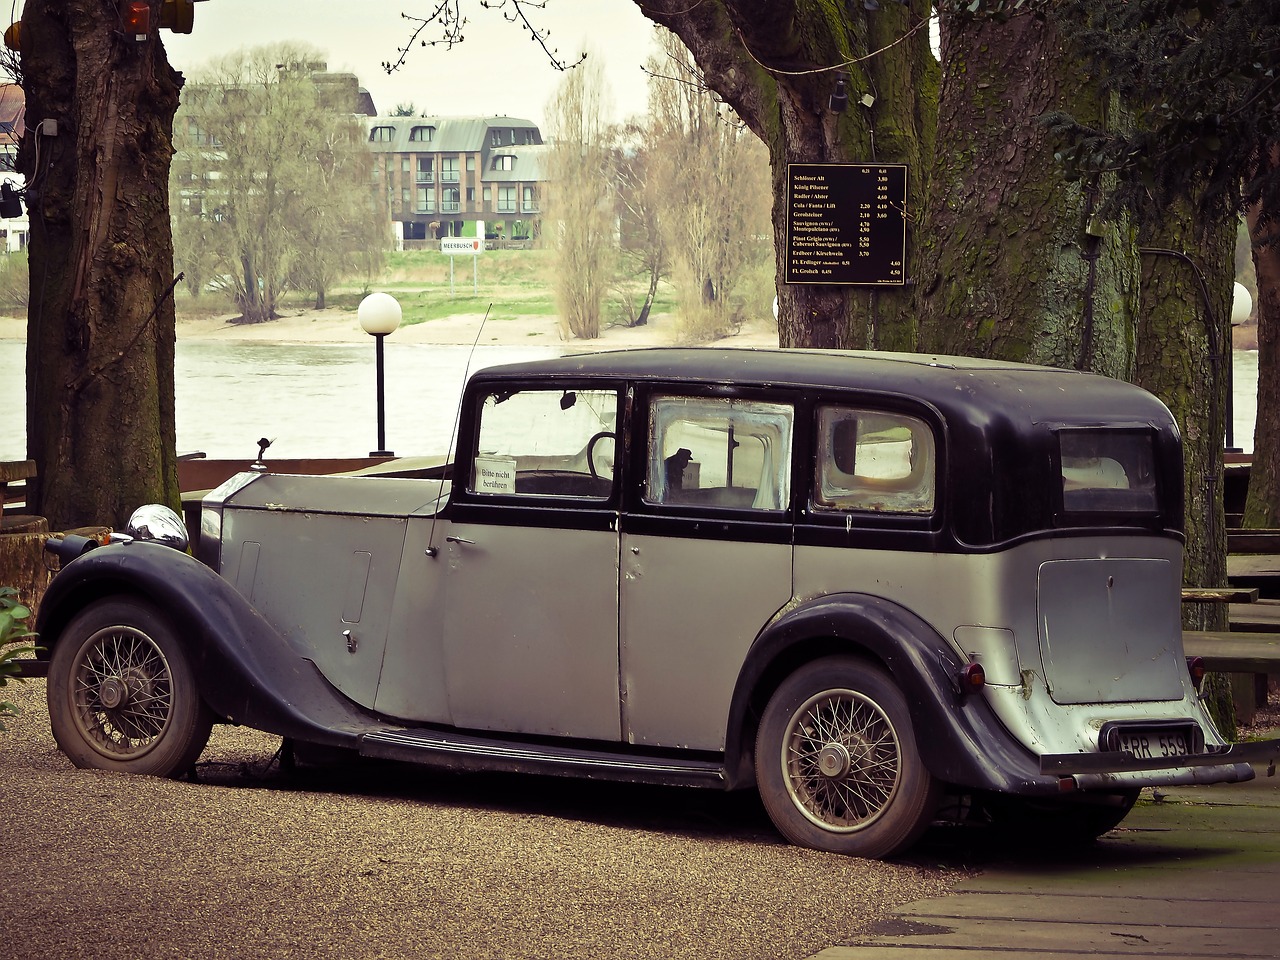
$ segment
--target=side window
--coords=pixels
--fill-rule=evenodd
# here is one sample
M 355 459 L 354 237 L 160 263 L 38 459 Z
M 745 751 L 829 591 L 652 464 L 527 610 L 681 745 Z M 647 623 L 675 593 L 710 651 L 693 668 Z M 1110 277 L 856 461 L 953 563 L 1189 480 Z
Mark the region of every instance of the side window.
M 789 504 L 793 411 L 789 405 L 755 400 L 658 396 L 651 405 L 648 442 L 649 456 L 644 495 L 646 502 L 658 504 L 694 504 L 715 507 L 783 511 Z
M 819 510 L 912 514 L 928 514 L 934 511 L 936 498 L 935 440 L 931 429 L 920 419 L 905 415 L 825 405 L 818 411 L 817 458 L 813 504 Z
M 478 446 L 468 491 L 474 494 L 548 496 L 608 499 L 613 487 L 618 396 L 615 391 L 555 389 L 492 392 L 484 398 L 480 416 Z

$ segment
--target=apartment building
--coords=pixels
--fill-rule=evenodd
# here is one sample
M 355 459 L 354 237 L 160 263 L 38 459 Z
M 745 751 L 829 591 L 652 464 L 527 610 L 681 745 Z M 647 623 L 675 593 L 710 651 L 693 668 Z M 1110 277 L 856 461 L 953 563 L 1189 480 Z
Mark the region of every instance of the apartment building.
M 399 247 L 426 246 L 438 238 L 448 236 L 501 238 L 505 241 L 532 241 L 539 229 L 539 186 L 543 179 L 542 160 L 545 149 L 539 128 L 531 121 L 508 117 L 375 117 L 367 120 L 369 145 L 375 156 L 374 180 L 385 192 Z

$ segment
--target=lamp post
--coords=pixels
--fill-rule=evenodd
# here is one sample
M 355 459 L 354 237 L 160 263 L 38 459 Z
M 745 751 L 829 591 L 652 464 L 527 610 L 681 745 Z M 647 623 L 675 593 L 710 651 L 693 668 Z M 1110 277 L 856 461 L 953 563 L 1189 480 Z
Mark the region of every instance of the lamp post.
M 1234 327 L 1246 321 L 1252 313 L 1253 303 L 1251 294 L 1245 286 L 1236 281 L 1234 285 L 1230 319 L 1229 340 L 1226 350 L 1227 370 L 1227 411 L 1225 428 L 1226 452 L 1235 453 L 1243 452 L 1234 443 L 1234 358 L 1233 333 Z
M 375 338 L 376 354 L 377 449 L 369 454 L 373 457 L 390 457 L 394 454 L 386 449 L 385 434 L 385 413 L 384 338 L 398 328 L 402 317 L 402 310 L 397 300 L 389 294 L 379 292 L 370 294 L 361 301 L 358 310 L 358 319 L 363 330 Z

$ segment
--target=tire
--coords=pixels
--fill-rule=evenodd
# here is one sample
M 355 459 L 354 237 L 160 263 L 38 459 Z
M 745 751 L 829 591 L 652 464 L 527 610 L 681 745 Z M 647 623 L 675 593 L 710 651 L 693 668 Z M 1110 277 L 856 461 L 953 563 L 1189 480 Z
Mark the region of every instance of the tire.
M 756 741 L 755 762 L 757 785 L 765 807 L 778 830 L 792 843 L 819 850 L 869 858 L 886 858 L 907 849 L 931 823 L 940 801 L 940 787 L 921 761 L 909 711 L 901 691 L 881 667 L 857 657 L 837 656 L 813 661 L 794 672 L 779 686 L 764 710 Z
M 1140 794 L 1140 790 L 1134 789 L 1113 794 L 1092 795 L 1084 799 L 1056 801 L 992 795 L 984 804 L 993 827 L 1002 832 L 1021 839 L 1033 836 L 1040 845 L 1060 849 L 1094 841 L 1120 824 L 1132 809 Z
M 84 609 L 71 621 L 57 642 L 50 664 L 47 695 L 52 730 L 59 747 L 77 767 L 173 777 L 189 772 L 209 739 L 213 716 L 199 696 L 189 658 L 167 619 L 153 605 L 129 598 L 102 600 Z

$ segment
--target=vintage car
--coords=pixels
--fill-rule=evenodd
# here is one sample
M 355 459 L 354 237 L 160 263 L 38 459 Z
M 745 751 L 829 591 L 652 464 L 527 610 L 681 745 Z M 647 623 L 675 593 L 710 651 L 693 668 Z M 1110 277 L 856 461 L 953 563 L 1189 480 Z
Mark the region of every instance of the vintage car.
M 1165 406 L 1136 386 L 1089 374 L 964 358 L 790 350 L 656 349 L 574 356 L 487 369 L 469 378 L 458 419 L 456 456 L 432 477 L 277 476 L 264 467 L 235 476 L 203 500 L 192 556 L 180 534 L 145 510 L 132 539 L 86 551 L 62 567 L 39 610 L 52 728 L 62 750 L 79 766 L 173 776 L 192 769 L 216 721 L 263 729 L 294 746 L 468 770 L 516 771 L 734 789 L 756 787 L 779 831 L 797 845 L 878 858 L 905 850 L 947 805 L 1007 823 L 1052 822 L 1054 837 L 1094 837 L 1118 824 L 1144 786 L 1250 779 L 1249 752 L 1224 742 L 1203 707 L 1181 643 L 1182 491 L 1180 433 Z

